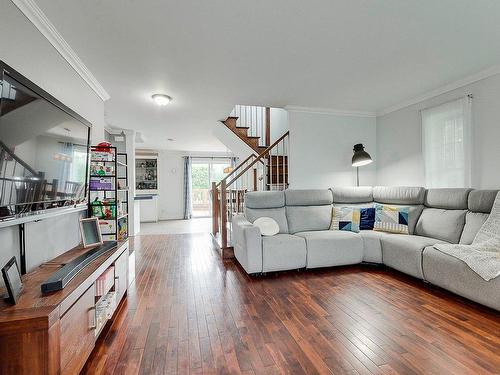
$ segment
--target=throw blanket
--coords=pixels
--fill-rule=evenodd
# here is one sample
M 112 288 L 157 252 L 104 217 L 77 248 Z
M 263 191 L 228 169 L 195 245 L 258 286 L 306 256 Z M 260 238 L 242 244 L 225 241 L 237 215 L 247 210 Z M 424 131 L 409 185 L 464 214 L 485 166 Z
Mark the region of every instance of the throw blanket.
M 433 245 L 437 250 L 461 260 L 467 264 L 470 268 L 486 281 L 496 278 L 500 275 L 500 193 L 498 193 L 494 202 L 492 210 L 490 215 L 477 234 L 471 245 L 449 244 L 439 244 Z

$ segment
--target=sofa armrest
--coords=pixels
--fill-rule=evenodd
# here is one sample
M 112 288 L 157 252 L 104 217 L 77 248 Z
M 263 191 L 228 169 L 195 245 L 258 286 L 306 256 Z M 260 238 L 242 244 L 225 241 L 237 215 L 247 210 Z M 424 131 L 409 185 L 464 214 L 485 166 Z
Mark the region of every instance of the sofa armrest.
M 257 273 L 262 272 L 262 239 L 260 229 L 251 223 L 242 215 L 237 215 L 232 219 L 233 233 L 233 245 L 235 257 L 248 274 Z

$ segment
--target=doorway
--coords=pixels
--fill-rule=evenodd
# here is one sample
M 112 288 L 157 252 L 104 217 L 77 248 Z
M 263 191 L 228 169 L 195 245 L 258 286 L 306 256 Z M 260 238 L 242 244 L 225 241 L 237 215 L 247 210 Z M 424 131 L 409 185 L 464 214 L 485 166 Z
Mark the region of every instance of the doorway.
M 231 158 L 195 158 L 192 160 L 191 173 L 192 189 L 191 187 L 192 215 L 194 217 L 211 217 L 211 204 L 210 191 L 212 183 L 221 181 L 226 175 L 223 169 L 231 165 Z

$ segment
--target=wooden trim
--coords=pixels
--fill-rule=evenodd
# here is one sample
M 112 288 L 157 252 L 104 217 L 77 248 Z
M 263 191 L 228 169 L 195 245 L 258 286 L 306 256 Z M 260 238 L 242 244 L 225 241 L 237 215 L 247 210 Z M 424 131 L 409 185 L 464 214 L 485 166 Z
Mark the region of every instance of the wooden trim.
M 266 119 L 265 130 L 265 144 L 268 145 L 271 143 L 270 126 L 271 128 L 271 111 L 270 107 L 266 107 L 266 116 L 265 121 Z
M 224 179 L 221 184 L 221 195 L 220 199 L 221 207 L 220 213 L 221 221 L 220 219 L 221 225 L 220 231 L 221 233 L 221 241 L 222 239 L 221 248 L 223 249 L 227 247 L 227 189 L 226 182 Z
M 219 214 L 218 210 L 219 206 L 218 191 L 216 182 L 212 182 L 212 232 L 214 235 L 219 232 Z

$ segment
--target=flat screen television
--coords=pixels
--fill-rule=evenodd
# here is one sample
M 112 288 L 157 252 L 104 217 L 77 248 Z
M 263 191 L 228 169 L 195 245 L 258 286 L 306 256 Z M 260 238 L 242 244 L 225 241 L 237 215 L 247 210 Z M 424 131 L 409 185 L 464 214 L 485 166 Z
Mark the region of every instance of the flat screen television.
M 36 214 L 50 210 L 67 208 L 86 204 L 87 190 L 90 132 L 91 124 L 87 121 L 29 80 L 4 63 L 0 61 L 0 218 L 0 222 Z

